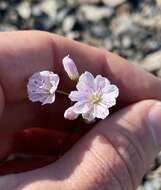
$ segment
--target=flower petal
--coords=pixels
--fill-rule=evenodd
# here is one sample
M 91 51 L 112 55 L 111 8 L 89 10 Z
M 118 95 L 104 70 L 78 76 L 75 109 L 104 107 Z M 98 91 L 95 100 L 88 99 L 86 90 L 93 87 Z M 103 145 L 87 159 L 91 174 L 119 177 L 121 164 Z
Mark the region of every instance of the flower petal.
M 107 107 L 100 105 L 94 105 L 94 113 L 95 117 L 100 119 L 104 119 L 109 115 L 109 111 Z
M 28 96 L 29 100 L 33 102 L 43 102 L 45 100 L 46 96 L 41 94 L 34 93 L 30 93 Z
M 82 114 L 83 119 L 84 119 L 91 123 L 92 122 L 95 120 L 94 109 L 94 107 L 93 107 L 87 112 Z
M 78 91 L 71 91 L 70 95 L 69 93 L 69 99 L 70 97 L 71 101 L 86 101 L 88 94 L 89 93 Z
M 79 114 L 88 112 L 91 108 L 92 106 L 90 103 L 82 101 L 83 102 L 78 102 L 74 104 L 73 109 L 74 112 L 79 113 Z
M 110 85 L 110 81 L 106 78 L 101 76 L 102 75 L 97 75 L 95 79 L 94 78 L 95 86 L 95 90 L 99 90 L 99 91 L 103 89 L 106 85 Z
M 42 103 L 42 105 L 48 104 L 52 104 L 55 100 L 55 94 L 53 95 L 47 96 L 46 98 Z
M 42 76 L 45 77 L 46 76 L 48 78 L 49 76 L 50 75 L 54 73 L 50 71 L 46 71 L 46 70 L 45 71 L 41 71 L 37 73 L 38 74 L 42 77 Z M 36 73 L 35 73 L 36 74 Z
M 104 87 L 103 89 L 104 90 L 102 90 L 104 94 L 107 94 L 114 98 L 117 98 L 119 94 L 119 90 L 117 86 L 115 85 L 106 85 L 105 89 Z
M 73 109 L 73 107 L 74 106 L 70 107 L 66 110 L 64 114 L 64 118 L 71 120 L 74 120 L 78 118 L 79 114 L 74 112 Z
M 33 102 L 37 102 L 38 101 L 42 103 L 42 105 L 49 103 L 49 104 L 54 102 L 55 100 L 55 92 L 58 86 L 59 82 L 59 77 L 58 75 L 53 73 L 54 72 L 46 71 L 42 71 L 40 72 L 34 73 L 29 79 L 27 86 L 27 90 L 29 99 Z
M 83 73 L 80 77 L 76 87 L 79 91 L 90 92 L 94 90 L 94 79 L 93 75 L 89 72 L 87 72 L 87 71 Z
M 53 74 L 49 76 L 50 78 L 50 80 L 49 80 L 52 85 L 55 86 L 56 89 L 59 83 L 59 79 L 60 80 L 58 75 L 57 74 Z
M 116 105 L 116 99 L 107 94 L 108 95 L 105 95 L 103 96 L 101 101 L 100 104 L 101 105 L 106 107 L 109 108 L 115 105 Z

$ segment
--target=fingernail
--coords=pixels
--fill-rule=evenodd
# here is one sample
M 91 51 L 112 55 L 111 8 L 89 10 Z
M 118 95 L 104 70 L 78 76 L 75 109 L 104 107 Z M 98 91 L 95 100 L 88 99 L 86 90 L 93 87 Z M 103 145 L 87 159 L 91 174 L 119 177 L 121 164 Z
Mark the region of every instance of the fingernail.
M 147 126 L 148 124 L 149 130 L 150 130 L 154 141 L 157 147 L 160 147 L 161 145 L 161 102 L 158 102 L 154 104 L 150 109 L 148 115 L 148 121 Z

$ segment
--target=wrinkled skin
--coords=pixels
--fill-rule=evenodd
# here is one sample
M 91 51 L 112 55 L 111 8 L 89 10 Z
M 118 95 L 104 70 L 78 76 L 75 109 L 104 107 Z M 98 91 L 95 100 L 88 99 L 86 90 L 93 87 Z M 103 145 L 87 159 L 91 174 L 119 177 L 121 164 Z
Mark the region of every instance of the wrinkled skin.
M 150 131 L 145 129 L 145 125 L 144 118 L 146 114 L 157 102 L 153 100 L 143 100 L 146 99 L 161 99 L 161 81 L 153 76 L 134 66 L 118 56 L 101 49 L 94 48 L 59 36 L 43 32 L 36 31 L 1 33 L 0 36 L 0 136 L 0 158 L 5 160 L 11 153 L 20 153 L 33 155 L 32 157 L 12 161 L 4 162 L 0 167 L 0 175 L 15 173 L 20 173 L 15 175 L 7 175 L 0 178 L 0 189 L 32 190 L 41 189 L 75 189 L 79 190 L 116 189 L 134 189 L 139 183 L 142 177 L 159 150 Z M 94 74 L 102 74 L 119 87 L 120 95 L 116 107 L 111 110 L 111 117 L 91 125 L 84 124 L 81 119 L 74 121 L 65 120 L 63 116 L 65 109 L 70 106 L 70 101 L 64 96 L 57 94 L 55 103 L 51 105 L 42 106 L 38 103 L 33 103 L 28 100 L 27 95 L 26 86 L 28 79 L 33 73 L 43 70 L 49 70 L 59 74 L 61 81 L 58 89 L 70 92 L 74 87 L 74 83 L 69 80 L 61 65 L 62 58 L 68 54 L 70 54 L 77 64 L 78 69 L 80 73 L 87 70 Z M 65 152 L 73 145 L 74 147 L 64 155 Z M 46 166 L 38 170 L 32 170 L 42 166 Z M 81 137 L 83 139 L 74 145 Z M 53 162 L 63 155 L 57 162 Z M 31 170 L 26 173 L 21 173 L 27 170 Z M 159 133 L 161 129 L 157 127 Z

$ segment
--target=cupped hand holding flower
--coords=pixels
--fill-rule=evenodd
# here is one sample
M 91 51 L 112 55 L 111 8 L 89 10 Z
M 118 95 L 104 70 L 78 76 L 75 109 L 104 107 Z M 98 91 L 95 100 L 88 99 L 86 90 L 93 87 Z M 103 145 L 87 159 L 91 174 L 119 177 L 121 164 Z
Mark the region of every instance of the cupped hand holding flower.
M 75 42 L 69 40 L 49 33 L 28 31 L 24 32 L 0 33 L 0 40 L 0 137 L 1 146 L 0 151 L 0 158 L 5 159 L 9 155 L 15 153 L 28 155 L 15 160 L 9 160 L 0 165 L 0 174 L 8 174 L 16 172 L 21 172 L 18 174 L 7 175 L 0 178 L 0 189 L 31 190 L 41 189 L 100 190 L 109 189 L 120 190 L 124 189 L 129 190 L 135 189 L 140 182 L 142 177 L 161 148 L 161 127 L 160 123 L 161 106 L 159 101 L 161 98 L 161 84 L 160 80 L 132 65 L 127 63 L 127 61 L 111 53 Z M 41 104 L 30 102 L 27 97 L 26 85 L 29 77 L 35 73 L 41 71 L 51 71 L 58 74 L 60 77 L 59 89 L 70 93 L 71 89 L 74 89 L 69 96 L 70 100 L 61 95 L 57 94 L 54 104 L 41 106 Z M 75 82 L 72 82 L 65 73 L 62 67 L 62 60 L 67 54 L 71 55 L 77 66 L 79 72 L 80 78 L 75 89 Z M 89 120 L 96 118 L 103 118 L 108 115 L 108 108 L 115 103 L 115 99 L 118 94 L 117 88 L 113 84 L 117 85 L 119 89 L 119 97 L 117 101 L 117 105 L 111 112 L 110 116 L 92 125 L 87 125 L 78 119 L 71 121 L 66 120 L 63 115 L 65 110 L 69 108 L 68 112 L 68 116 L 77 118 L 78 114 Z M 49 94 L 53 94 L 56 89 L 52 89 L 52 84 L 45 80 L 42 84 L 42 88 L 34 88 L 35 92 L 43 91 L 45 100 L 52 101 Z M 63 154 L 80 138 L 82 139 L 74 145 L 65 155 L 55 162 L 53 162 Z M 37 170 L 30 170 L 51 163 L 53 163 Z M 83 134 L 90 129 L 92 129 L 85 135 Z M 108 78 L 111 82 L 110 84 L 105 78 Z M 74 104 L 70 108 L 71 100 Z M 31 171 L 23 173 L 26 169 Z M 90 78 L 91 83 L 86 82 Z M 89 112 L 90 108 L 95 111 Z M 155 100 L 144 100 L 146 99 L 157 99 Z M 37 95 L 35 100 L 40 98 Z M 92 112 L 92 116 L 87 114 Z

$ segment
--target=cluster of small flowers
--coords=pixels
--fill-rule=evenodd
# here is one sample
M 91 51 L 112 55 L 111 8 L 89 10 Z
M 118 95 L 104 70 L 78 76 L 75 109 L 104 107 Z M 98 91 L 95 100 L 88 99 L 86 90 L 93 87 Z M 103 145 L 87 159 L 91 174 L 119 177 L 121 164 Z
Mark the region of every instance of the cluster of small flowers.
M 94 78 L 94 77 L 91 73 L 86 71 L 80 75 L 77 68 L 75 62 L 68 56 L 64 57 L 62 61 L 64 68 L 68 75 L 71 80 L 77 81 L 76 88 L 77 90 L 70 92 L 69 97 L 71 101 L 75 103 L 65 111 L 64 116 L 67 119 L 72 120 L 77 119 L 80 114 L 81 114 L 83 118 L 89 122 L 94 122 L 95 118 L 104 119 L 109 115 L 109 108 L 116 104 L 116 99 L 119 95 L 119 91 L 116 85 L 110 84 L 110 81 L 105 77 L 98 75 Z M 29 99 L 33 102 L 37 102 L 38 101 L 42 103 L 42 105 L 54 103 L 55 99 L 55 92 L 60 92 L 57 90 L 59 82 L 59 76 L 49 71 L 42 71 L 34 74 L 30 77 L 27 87 L 28 95 Z

